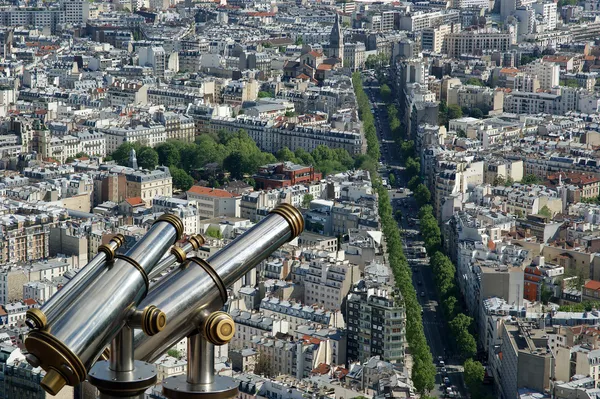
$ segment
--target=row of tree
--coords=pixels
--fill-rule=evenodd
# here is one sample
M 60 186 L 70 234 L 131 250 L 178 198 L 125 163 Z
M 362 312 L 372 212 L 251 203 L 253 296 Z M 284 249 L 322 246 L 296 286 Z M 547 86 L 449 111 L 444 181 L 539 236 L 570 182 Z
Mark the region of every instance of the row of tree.
M 274 155 L 260 150 L 253 139 L 243 129 L 233 133 L 222 131 L 214 135 L 210 134 L 204 134 L 197 136 L 194 144 L 171 139 L 153 148 L 147 147 L 139 143 L 123 143 L 110 157 L 121 165 L 128 165 L 131 148 L 136 150 L 138 167 L 152 170 L 158 165 L 169 166 L 174 186 L 179 189 L 186 190 L 194 184 L 193 174 L 201 175 L 201 171 L 209 164 L 215 164 L 217 169 L 222 170 L 234 179 L 242 179 L 255 174 L 260 166 L 279 161 L 290 161 L 305 165 L 312 165 L 324 175 L 350 169 L 362 165 L 363 159 L 354 160 L 345 149 L 331 149 L 323 145 L 319 146 L 310 153 L 302 149 L 292 152 L 288 148 L 284 148 Z M 210 183 L 217 186 L 224 181 L 215 181 Z
M 416 291 L 412 283 L 412 274 L 403 250 L 399 230 L 393 216 L 391 202 L 387 191 L 379 179 L 373 178 L 373 184 L 378 193 L 379 201 L 379 213 L 384 235 L 386 239 L 388 258 L 389 263 L 395 278 L 395 282 L 403 297 L 406 314 L 406 336 L 410 352 L 413 358 L 412 378 L 415 388 L 421 393 L 432 390 L 435 384 L 435 376 L 436 372 L 432 357 L 424 333 L 421 314 L 421 307 L 418 301 Z M 353 77 L 353 82 L 359 109 L 359 115 L 362 121 L 367 137 L 367 156 L 375 163 L 379 158 L 379 145 L 375 131 L 373 117 L 371 113 L 368 98 L 362 86 L 362 82 L 359 74 L 355 73 Z M 369 138 L 369 132 L 373 132 L 373 137 Z
M 430 205 L 431 197 L 430 191 L 422 181 L 420 175 L 420 162 L 415 153 L 415 146 L 414 141 L 408 139 L 405 134 L 405 129 L 402 129 L 397 109 L 394 105 L 388 105 L 387 111 L 391 130 L 403 160 L 406 176 L 409 177 L 408 188 L 411 190 L 420 208 L 419 212 L 420 228 L 433 272 L 443 311 L 449 321 L 450 330 L 456 341 L 458 349 L 466 359 L 465 365 L 465 381 L 474 397 L 479 397 L 485 372 L 484 368 L 481 363 L 470 359 L 476 354 L 477 348 L 476 340 L 471 333 L 472 318 L 465 315 L 457 298 L 459 294 L 455 282 L 456 268 L 449 258 L 441 252 L 442 248 L 442 242 L 441 231 L 434 215 L 432 206 Z M 444 110 L 446 118 L 459 114 L 463 111 L 452 106 L 452 111 Z M 419 318 L 419 323 L 423 321 Z
M 380 148 L 375 126 L 373 114 L 370 109 L 370 103 L 367 95 L 363 88 L 361 76 L 359 72 L 354 72 L 352 76 L 352 81 L 354 88 L 358 107 L 359 117 L 362 121 L 367 147 L 367 155 L 372 161 L 377 162 L 380 157 Z

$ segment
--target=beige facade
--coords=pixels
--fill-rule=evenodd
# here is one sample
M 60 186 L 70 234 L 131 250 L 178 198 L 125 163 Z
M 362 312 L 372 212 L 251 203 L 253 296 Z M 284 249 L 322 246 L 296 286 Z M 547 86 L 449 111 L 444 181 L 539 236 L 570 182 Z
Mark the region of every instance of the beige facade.
M 172 179 L 168 167 L 159 167 L 152 171 L 138 171 L 126 175 L 127 187 L 127 198 L 137 197 L 141 197 L 147 207 L 151 206 L 152 199 L 158 196 L 172 196 Z

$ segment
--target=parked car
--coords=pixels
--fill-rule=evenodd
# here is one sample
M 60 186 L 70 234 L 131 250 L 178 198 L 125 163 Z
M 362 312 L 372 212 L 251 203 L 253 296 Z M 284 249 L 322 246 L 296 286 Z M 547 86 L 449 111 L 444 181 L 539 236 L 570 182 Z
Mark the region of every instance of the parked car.
M 447 385 L 445 386 L 450 387 L 451 383 L 449 378 L 448 377 L 444 377 L 443 379 L 444 385 Z
M 443 376 L 447 376 L 447 369 L 445 367 L 441 367 L 440 372 L 442 375 Z

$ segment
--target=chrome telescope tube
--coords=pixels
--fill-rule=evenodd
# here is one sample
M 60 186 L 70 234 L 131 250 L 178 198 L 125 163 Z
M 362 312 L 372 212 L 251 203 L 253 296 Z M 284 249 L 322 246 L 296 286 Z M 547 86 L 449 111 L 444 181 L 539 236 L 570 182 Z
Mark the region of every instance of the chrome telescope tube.
M 163 272 L 177 263 L 183 263 L 187 258 L 187 254 L 192 251 L 195 251 L 203 245 L 205 241 L 202 235 L 198 234 L 189 238 L 187 243 L 182 247 L 173 246 L 170 251 L 170 254 L 162 259 L 152 270 L 147 277 L 151 280 L 159 276 Z
M 161 309 L 166 315 L 168 322 L 162 331 L 153 336 L 149 336 L 137 331 L 134 338 L 135 358 L 152 363 L 177 342 L 197 330 L 202 318 L 211 312 L 220 309 L 227 300 L 226 287 L 232 284 L 285 243 L 299 235 L 304 227 L 303 217 L 295 207 L 283 203 L 275 209 L 264 219 L 244 234 L 205 261 L 197 258 L 191 258 L 184 267 L 171 273 L 152 288 L 139 307 L 154 305 Z
M 65 310 L 63 304 L 71 305 L 73 301 L 87 286 L 89 282 L 96 278 L 106 264 L 114 259 L 116 250 L 124 243 L 124 237 L 121 233 L 113 236 L 108 244 L 101 245 L 98 249 L 98 254 L 81 270 L 72 278 L 39 309 L 33 308 L 28 310 L 26 316 L 26 323 L 31 329 L 40 328 L 44 328 L 50 320 L 50 324 L 59 315 L 61 311 Z
M 143 238 L 124 255 L 116 255 L 114 261 L 102 270 L 98 275 L 75 300 L 75 304 L 64 311 L 52 324 L 48 324 L 44 330 L 33 330 L 25 340 L 25 345 L 29 354 L 39 361 L 39 364 L 47 373 L 41 382 L 42 387 L 54 396 L 67 384 L 74 386 L 85 380 L 87 372 L 104 349 L 124 326 L 129 316 L 135 311 L 134 307 L 141 301 L 148 291 L 149 280 L 147 275 L 162 257 L 167 249 L 179 239 L 183 232 L 183 225 L 180 219 L 173 215 L 163 215 L 157 220 Z

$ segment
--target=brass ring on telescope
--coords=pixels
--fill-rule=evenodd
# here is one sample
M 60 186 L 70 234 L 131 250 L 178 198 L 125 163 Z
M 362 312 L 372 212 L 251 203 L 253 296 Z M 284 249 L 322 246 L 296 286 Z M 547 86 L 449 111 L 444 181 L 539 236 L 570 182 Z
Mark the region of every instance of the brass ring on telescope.
M 140 264 L 135 260 L 125 255 L 119 254 L 115 255 L 115 259 L 120 259 L 125 261 L 134 267 L 139 271 L 143 278 L 146 286 L 146 290 L 150 289 L 149 288 L 149 279 L 147 274 Z
M 111 238 L 111 241 L 115 241 L 117 243 L 117 247 L 120 247 L 125 242 L 125 238 L 124 235 L 119 233 L 120 234 L 117 234 Z
M 67 384 L 75 386 L 86 379 L 86 371 L 84 366 L 80 359 L 66 346 L 59 340 L 48 332 L 41 330 L 33 330 L 29 335 L 25 341 L 25 345 L 28 352 L 40 359 L 41 366 L 47 373 L 41 383 L 43 389 L 53 395 L 55 395 Z
M 144 308 L 142 316 L 142 322 L 141 326 L 143 331 L 146 335 L 151 336 L 156 334 L 163 330 L 166 325 L 166 316 L 164 312 L 163 312 L 154 305 L 151 305 Z
M 34 323 L 35 327 L 41 329 L 46 329 L 45 328 L 47 324 L 47 318 L 45 314 L 38 308 L 32 308 L 27 310 L 26 314 L 26 318 L 30 320 Z
M 224 305 L 228 299 L 227 290 L 223 282 L 220 277 L 208 262 L 203 259 L 197 257 L 193 257 L 188 259 L 189 262 L 193 262 L 205 270 L 213 280 L 219 291 Z
M 110 358 L 110 347 L 106 347 L 101 354 L 100 357 L 103 360 L 109 360 Z
M 287 221 L 290 226 L 292 232 L 290 240 L 296 237 L 301 234 L 304 229 L 304 219 L 300 212 L 293 206 L 289 204 L 283 203 L 278 206 L 269 213 L 276 213 L 281 216 Z
M 209 316 L 203 324 L 202 331 L 203 336 L 210 342 L 218 346 L 228 343 L 233 337 L 235 333 L 235 323 L 232 318 L 227 312 L 218 311 L 210 314 Z
M 176 240 L 178 240 L 182 237 L 184 229 L 183 223 L 180 218 L 175 215 L 171 214 L 163 214 L 152 224 L 154 224 L 162 221 L 170 223 L 176 230 L 177 232 L 177 236 Z
M 192 236 L 188 239 L 194 250 L 196 250 L 202 246 L 205 242 L 205 240 L 203 236 L 199 234 Z
M 98 252 L 103 252 L 106 256 L 106 262 L 110 262 L 114 259 L 116 254 L 114 249 L 110 246 L 106 244 L 102 245 L 98 247 Z
M 187 256 L 185 252 L 181 247 L 173 246 L 170 251 L 172 255 L 174 255 L 176 259 L 179 263 L 183 263 L 186 260 Z

